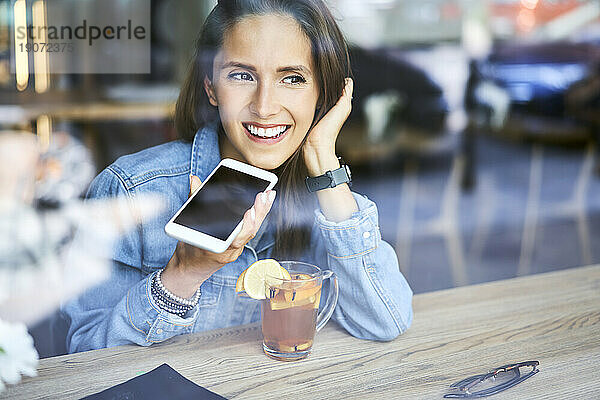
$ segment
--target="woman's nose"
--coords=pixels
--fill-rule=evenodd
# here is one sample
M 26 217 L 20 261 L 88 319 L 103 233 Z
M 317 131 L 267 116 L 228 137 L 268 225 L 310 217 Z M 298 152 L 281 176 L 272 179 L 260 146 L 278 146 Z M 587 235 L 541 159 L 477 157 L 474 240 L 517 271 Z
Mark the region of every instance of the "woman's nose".
M 280 105 L 277 100 L 274 88 L 270 85 L 263 83 L 261 83 L 257 88 L 251 103 L 250 110 L 258 117 L 262 119 L 266 119 L 275 115 L 280 111 Z

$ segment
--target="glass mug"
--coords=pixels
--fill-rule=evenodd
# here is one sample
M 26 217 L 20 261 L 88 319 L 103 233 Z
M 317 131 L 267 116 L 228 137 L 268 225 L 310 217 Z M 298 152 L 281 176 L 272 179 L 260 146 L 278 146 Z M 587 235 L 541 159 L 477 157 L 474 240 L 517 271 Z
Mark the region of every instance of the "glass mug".
M 266 355 L 274 359 L 282 361 L 294 361 L 304 359 L 310 354 L 315 334 L 327 323 L 334 311 L 338 297 L 338 286 L 336 274 L 329 270 L 323 270 L 311 264 L 291 261 L 284 261 L 279 263 L 291 274 L 291 280 L 268 276 L 267 291 L 267 299 L 262 300 L 262 317 L 263 349 Z M 326 302 L 322 310 L 318 313 L 323 280 L 331 278 Z

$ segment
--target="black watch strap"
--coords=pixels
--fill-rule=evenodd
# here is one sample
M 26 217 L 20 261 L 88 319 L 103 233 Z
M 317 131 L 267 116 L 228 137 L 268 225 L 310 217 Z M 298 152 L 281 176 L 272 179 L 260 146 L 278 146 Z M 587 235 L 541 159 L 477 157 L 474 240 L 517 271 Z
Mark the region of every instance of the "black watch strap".
M 343 163 L 340 168 L 332 171 L 328 171 L 324 174 L 316 177 L 307 177 L 305 181 L 306 186 L 309 192 L 316 192 L 316 191 L 335 187 L 343 183 L 351 183 L 351 175 L 350 170 L 348 166 Z

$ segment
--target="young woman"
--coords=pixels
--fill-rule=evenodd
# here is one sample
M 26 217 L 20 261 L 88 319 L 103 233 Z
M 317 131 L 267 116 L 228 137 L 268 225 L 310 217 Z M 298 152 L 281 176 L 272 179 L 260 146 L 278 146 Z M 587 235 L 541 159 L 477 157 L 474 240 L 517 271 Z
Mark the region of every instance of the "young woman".
M 365 197 L 351 192 L 347 183 L 309 193 L 303 181 L 307 176 L 314 177 L 342 168 L 335 152 L 336 139 L 351 109 L 353 87 L 346 45 L 337 24 L 322 0 L 221 0 L 207 18 L 196 45 L 195 56 L 177 102 L 175 123 L 182 139 L 120 158 L 100 174 L 91 185 L 88 196 L 93 198 L 122 195 L 133 198 L 140 193 L 158 192 L 167 197 L 167 210 L 158 218 L 143 224 L 137 232 L 121 239 L 115 251 L 113 278 L 63 308 L 71 322 L 67 342 L 71 352 L 131 343 L 147 345 L 181 334 L 248 323 L 260 320 L 260 302 L 235 295 L 235 283 L 240 273 L 257 259 L 269 258 L 303 260 L 333 271 L 338 275 L 340 295 L 333 318 L 353 336 L 375 340 L 391 340 L 407 329 L 412 320 L 411 289 L 399 271 L 396 254 L 390 245 L 381 239 L 376 205 Z M 253 207 L 244 214 L 242 231 L 223 254 L 215 254 L 178 242 L 164 234 L 164 225 L 186 200 L 189 192 L 207 176 L 222 158 L 233 158 L 276 173 L 280 177 L 276 190 L 258 194 Z

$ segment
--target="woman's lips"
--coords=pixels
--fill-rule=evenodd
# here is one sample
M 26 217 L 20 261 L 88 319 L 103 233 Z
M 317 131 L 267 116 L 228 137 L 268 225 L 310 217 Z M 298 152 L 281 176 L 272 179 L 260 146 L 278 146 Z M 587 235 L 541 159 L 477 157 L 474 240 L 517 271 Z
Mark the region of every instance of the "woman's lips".
M 290 130 L 291 125 L 283 124 L 271 124 L 267 125 L 248 122 L 243 122 L 242 125 L 246 134 L 249 138 L 251 140 L 257 143 L 268 144 L 273 144 L 282 140 Z

